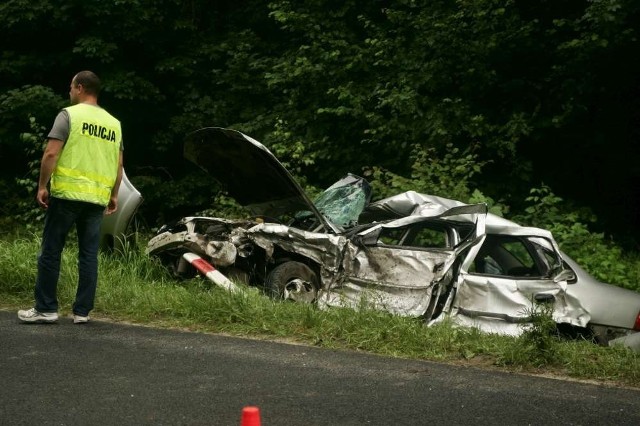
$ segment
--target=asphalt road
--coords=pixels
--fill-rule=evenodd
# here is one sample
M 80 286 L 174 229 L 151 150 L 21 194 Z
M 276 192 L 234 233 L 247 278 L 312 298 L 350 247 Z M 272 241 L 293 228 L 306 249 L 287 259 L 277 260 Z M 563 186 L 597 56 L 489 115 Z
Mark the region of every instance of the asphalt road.
M 69 317 L 54 325 L 27 325 L 19 323 L 15 312 L 0 311 L 0 425 L 240 425 L 242 407 L 253 405 L 259 408 L 263 426 L 278 425 L 640 425 L 640 391 L 446 365 L 430 362 L 400 360 L 364 354 L 222 336 L 157 329 L 98 321 L 75 326 Z

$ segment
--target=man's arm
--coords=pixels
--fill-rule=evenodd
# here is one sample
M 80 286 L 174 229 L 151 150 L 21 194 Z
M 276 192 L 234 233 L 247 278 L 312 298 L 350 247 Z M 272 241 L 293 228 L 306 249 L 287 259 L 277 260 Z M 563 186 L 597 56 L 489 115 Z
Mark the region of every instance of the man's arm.
M 111 194 L 110 200 L 106 210 L 106 214 L 108 215 L 113 213 L 117 210 L 118 206 L 118 193 L 120 185 L 122 179 L 123 169 L 123 151 L 119 151 L 119 159 L 118 170 L 116 180 L 112 189 Z
M 47 185 L 55 168 L 59 155 L 65 143 L 61 140 L 49 138 L 41 161 L 40 174 L 38 184 L 38 189 L 36 198 L 39 205 L 44 208 L 48 208 L 49 196 Z

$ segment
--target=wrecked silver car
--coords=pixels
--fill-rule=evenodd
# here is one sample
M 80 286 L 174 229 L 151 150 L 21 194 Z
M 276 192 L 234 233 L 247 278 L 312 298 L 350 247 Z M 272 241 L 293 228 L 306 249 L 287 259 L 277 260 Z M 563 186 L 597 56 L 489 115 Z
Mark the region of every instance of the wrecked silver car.
M 132 225 L 136 214 L 143 201 L 143 197 L 140 193 L 129 180 L 124 170 L 118 193 L 118 209 L 113 214 L 104 216 L 101 226 L 100 239 L 100 249 L 106 251 L 122 251 L 130 243 L 135 232 Z
M 147 253 L 158 258 L 176 275 L 188 277 L 200 273 L 219 285 L 235 292 L 241 283 L 259 287 L 275 297 L 327 307 L 340 306 L 382 309 L 395 314 L 420 317 L 430 324 L 449 318 L 457 324 L 476 327 L 488 332 L 515 335 L 521 333 L 537 303 L 552 306 L 553 318 L 559 326 L 594 336 L 601 342 L 618 342 L 640 349 L 640 294 L 596 281 L 561 251 L 551 234 L 543 229 L 525 227 L 488 213 L 485 204 L 470 205 L 457 201 L 410 191 L 371 203 L 371 188 L 365 179 L 351 174 L 335 183 L 312 202 L 288 172 L 266 147 L 240 132 L 221 128 L 204 128 L 189 134 L 185 141 L 185 157 L 211 174 L 253 217 L 241 220 L 209 217 L 187 217 L 161 228 L 148 244 Z

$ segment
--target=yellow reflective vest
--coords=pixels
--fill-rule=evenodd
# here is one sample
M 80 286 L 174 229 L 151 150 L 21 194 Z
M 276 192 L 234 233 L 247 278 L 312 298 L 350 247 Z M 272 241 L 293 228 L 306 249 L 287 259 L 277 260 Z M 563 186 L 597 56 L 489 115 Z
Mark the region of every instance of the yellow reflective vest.
M 69 137 L 62 150 L 51 178 L 51 195 L 58 198 L 92 203 L 105 206 L 109 203 L 111 191 L 115 183 L 117 176 L 122 135 L 120 122 L 102 108 L 93 105 L 83 104 L 79 104 L 65 108 L 69 115 L 70 129 Z

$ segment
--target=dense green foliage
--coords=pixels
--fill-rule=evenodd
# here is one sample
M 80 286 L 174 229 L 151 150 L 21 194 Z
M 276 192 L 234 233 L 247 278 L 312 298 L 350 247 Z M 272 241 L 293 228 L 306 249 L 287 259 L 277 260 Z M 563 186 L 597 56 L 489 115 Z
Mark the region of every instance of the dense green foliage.
M 1 223 L 8 227 L 12 218 L 38 219 L 31 200 L 40 142 L 58 109 L 65 104 L 69 81 L 79 69 L 93 69 L 104 81 L 101 103 L 122 120 L 125 137 L 125 167 L 129 177 L 146 198 L 141 212 L 152 227 L 178 216 L 208 209 L 221 212 L 229 206 L 219 188 L 181 158 L 183 135 L 203 126 L 233 127 L 263 142 L 312 192 L 327 186 L 347 172 L 367 175 L 376 189 L 376 198 L 407 188 L 463 200 L 488 202 L 496 213 L 511 214 L 523 223 L 552 228 L 564 248 L 602 278 L 629 286 L 638 285 L 638 261 L 633 257 L 622 266 L 615 243 L 636 251 L 640 233 L 640 170 L 636 164 L 640 148 L 638 30 L 640 3 L 630 0 L 545 0 L 533 3 L 513 0 L 443 1 L 383 0 L 238 1 L 62 0 L 7 0 L 0 4 L 0 170 Z

